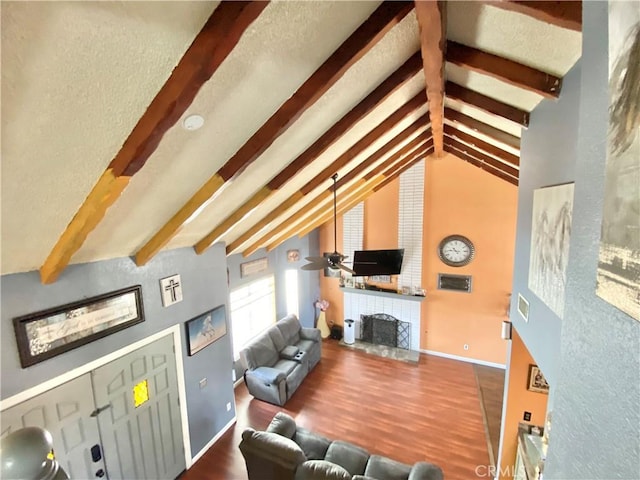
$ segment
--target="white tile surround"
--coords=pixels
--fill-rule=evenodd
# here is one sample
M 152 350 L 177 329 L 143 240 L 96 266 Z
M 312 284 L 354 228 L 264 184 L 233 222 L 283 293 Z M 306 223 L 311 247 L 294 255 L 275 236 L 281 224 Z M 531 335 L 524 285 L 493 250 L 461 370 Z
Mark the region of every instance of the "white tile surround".
M 410 340 L 411 350 L 420 350 L 420 302 L 398 298 L 391 298 L 358 293 L 344 292 L 344 313 L 345 319 L 351 319 L 355 320 L 355 328 L 356 338 L 360 338 L 360 314 L 366 314 L 384 313 L 394 317 L 402 321 L 411 323 L 411 329 Z
M 398 279 L 398 286 L 421 286 L 423 208 L 424 160 L 419 162 L 400 176 L 398 242 L 399 247 L 405 249 L 402 271 Z M 420 350 L 420 323 L 421 315 L 420 302 L 399 297 L 394 298 L 349 292 L 344 292 L 344 319 L 354 319 L 356 338 L 360 337 L 360 315 L 367 314 L 384 313 L 411 324 L 411 335 L 410 340 L 411 350 Z M 360 203 L 343 216 L 344 225 L 343 232 L 343 253 L 349 256 L 348 263 L 353 260 L 353 251 L 363 249 L 364 213 L 364 204 Z

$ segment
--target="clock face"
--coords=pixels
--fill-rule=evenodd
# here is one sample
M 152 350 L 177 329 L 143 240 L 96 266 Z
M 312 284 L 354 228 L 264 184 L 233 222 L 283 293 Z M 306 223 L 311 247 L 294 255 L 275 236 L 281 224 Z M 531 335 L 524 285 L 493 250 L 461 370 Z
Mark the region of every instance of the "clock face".
M 438 252 L 441 260 L 447 265 L 457 267 L 466 265 L 473 259 L 474 253 L 474 247 L 471 241 L 465 237 L 458 235 L 451 235 L 442 240 L 438 248 Z

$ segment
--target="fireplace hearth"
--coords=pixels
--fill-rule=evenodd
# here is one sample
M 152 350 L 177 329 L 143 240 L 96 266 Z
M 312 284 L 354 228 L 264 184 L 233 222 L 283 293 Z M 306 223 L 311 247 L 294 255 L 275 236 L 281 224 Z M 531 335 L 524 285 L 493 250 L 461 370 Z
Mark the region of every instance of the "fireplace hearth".
M 360 325 L 361 329 L 360 334 L 360 340 L 366 342 L 374 344 L 405 349 L 410 350 L 410 323 L 401 321 L 393 316 L 381 313 L 369 315 L 361 315 L 361 320 Z

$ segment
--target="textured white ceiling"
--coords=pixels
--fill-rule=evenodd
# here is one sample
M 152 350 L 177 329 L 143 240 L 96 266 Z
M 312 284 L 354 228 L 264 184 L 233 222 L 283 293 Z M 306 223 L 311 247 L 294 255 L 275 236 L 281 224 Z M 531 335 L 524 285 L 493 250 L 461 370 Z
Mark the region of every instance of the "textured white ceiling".
M 166 79 L 216 5 L 208 2 L 166 2 L 161 9 L 153 2 L 2 2 L 1 20 L 2 34 L 2 273 L 38 269 L 76 211 Z M 97 250 L 106 252 L 112 248 L 103 241 Z
M 198 2 L 146 2 L 2 2 L 2 273 L 38 269 L 74 214 L 218 3 Z M 201 90 L 185 115 L 197 113 L 206 118 L 203 129 L 189 132 L 177 126 L 168 131 L 158 148 L 71 261 L 75 263 L 132 255 L 219 169 L 374 10 L 381 2 L 272 2 L 246 32 L 234 50 Z M 210 205 L 168 244 L 167 248 L 189 246 L 198 241 L 281 170 L 419 49 L 417 22 L 413 11 L 335 84 Z M 580 34 L 476 2 L 448 2 L 448 38 L 562 76 L 580 55 Z M 353 128 L 222 239 L 228 244 L 262 219 L 425 86 L 422 71 Z M 447 64 L 447 77 L 466 87 L 530 112 L 541 97 L 494 79 Z M 446 98 L 445 105 L 519 137 L 519 125 Z M 341 177 L 425 112 L 426 106 L 403 121 L 338 172 Z M 332 184 L 328 177 L 297 206 L 305 206 Z M 515 150 L 474 132 L 477 136 L 516 154 Z M 297 209 L 292 209 L 275 222 L 281 221 Z M 242 245 L 247 248 L 261 234 Z

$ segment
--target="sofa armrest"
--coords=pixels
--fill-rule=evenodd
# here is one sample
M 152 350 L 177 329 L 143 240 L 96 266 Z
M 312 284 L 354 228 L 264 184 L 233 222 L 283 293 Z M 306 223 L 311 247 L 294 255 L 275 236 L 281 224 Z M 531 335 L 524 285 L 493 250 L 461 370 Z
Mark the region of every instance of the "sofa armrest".
M 316 328 L 301 327 L 300 332 L 300 336 L 302 339 L 316 341 L 318 342 L 321 341 L 321 334 L 320 329 Z
M 247 377 L 251 377 L 256 380 L 262 382 L 266 384 L 276 384 L 285 379 L 287 374 L 277 369 L 269 367 L 259 367 L 252 370 L 247 370 L 245 374 Z
M 441 468 L 433 464 L 426 462 L 418 462 L 413 465 L 408 480 L 443 480 L 444 478 Z

